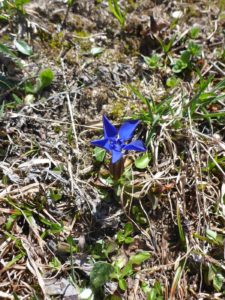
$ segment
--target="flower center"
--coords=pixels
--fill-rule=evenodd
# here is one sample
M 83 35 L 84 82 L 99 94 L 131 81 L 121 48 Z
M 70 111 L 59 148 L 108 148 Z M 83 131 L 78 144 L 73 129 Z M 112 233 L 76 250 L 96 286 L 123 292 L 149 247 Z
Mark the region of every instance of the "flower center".
M 121 139 L 117 138 L 111 138 L 109 142 L 110 144 L 111 150 L 113 150 L 121 152 L 122 150 L 123 145 L 123 141 Z

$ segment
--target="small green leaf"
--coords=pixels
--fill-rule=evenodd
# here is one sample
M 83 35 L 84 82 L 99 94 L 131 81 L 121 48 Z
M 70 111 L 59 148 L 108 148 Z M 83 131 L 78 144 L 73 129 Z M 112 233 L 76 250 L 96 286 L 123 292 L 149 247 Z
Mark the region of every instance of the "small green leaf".
M 37 93 L 43 89 L 49 86 L 52 82 L 54 78 L 54 74 L 52 70 L 48 68 L 40 72 L 39 76 L 34 86 L 29 82 L 26 83 L 25 88 L 26 92 L 31 93 Z
M 14 0 L 16 7 L 23 6 L 23 5 L 28 3 L 31 1 L 29 0 Z
M 133 242 L 135 240 L 131 237 L 126 237 L 124 240 L 125 244 L 129 244 Z
M 16 40 L 15 39 L 14 44 L 19 52 L 23 54 L 28 56 L 32 55 L 32 49 L 25 41 L 21 40 Z
M 124 234 L 126 237 L 130 235 L 133 231 L 133 227 L 132 223 L 126 223 L 124 227 Z
M 199 56 L 201 53 L 201 47 L 197 44 L 193 42 L 190 42 L 188 45 L 188 50 L 191 54 L 193 56 Z
M 157 295 L 157 293 L 154 287 L 153 287 L 150 292 L 149 292 L 147 296 L 147 300 L 158 300 Z
M 122 28 L 124 26 L 126 18 L 124 13 L 121 10 L 117 0 L 108 0 L 109 9 L 110 11 L 119 22 Z
M 67 3 L 69 7 L 72 7 L 73 3 L 74 5 L 75 0 L 67 0 Z
M 7 57 L 9 57 L 13 59 L 13 58 L 17 58 L 17 57 L 14 52 L 11 51 L 10 48 L 9 48 L 5 45 L 0 43 L 0 53 L 1 53 Z
M 179 73 L 183 71 L 183 70 L 187 68 L 188 65 L 180 59 L 178 59 L 175 63 L 172 68 L 172 71 L 175 73 Z
M 104 160 L 105 154 L 106 154 L 106 150 L 103 149 L 98 147 L 95 147 L 94 150 L 94 155 L 96 159 L 96 161 L 101 162 L 105 161 Z
M 189 34 L 192 39 L 196 39 L 199 35 L 200 31 L 200 28 L 198 27 L 194 27 L 190 29 Z
M 160 56 L 156 55 L 158 54 L 153 54 L 153 55 L 149 57 L 147 56 L 143 56 L 145 62 L 148 66 L 151 69 L 155 69 L 161 66 L 160 60 Z
M 125 237 L 123 232 L 121 231 L 119 231 L 116 236 L 117 239 L 119 243 L 120 243 L 124 242 Z
M 140 169 L 144 169 L 148 166 L 150 161 L 150 157 L 148 153 L 146 153 L 136 159 L 135 162 L 135 164 L 136 168 Z
M 141 252 L 133 256 L 131 256 L 130 261 L 133 264 L 139 265 L 150 258 L 150 256 L 151 256 L 149 252 L 144 251 L 142 252 Z
M 183 270 L 184 266 L 183 262 L 182 261 L 176 270 L 175 275 L 176 276 L 174 276 L 170 292 L 170 295 L 171 299 L 174 299 L 174 296 L 179 282 L 182 275 Z
M 186 241 L 184 232 L 181 221 L 180 211 L 178 203 L 177 204 L 177 223 L 179 235 L 182 246 L 185 247 L 186 245 Z
M 205 92 L 207 93 L 202 93 L 199 97 L 200 100 L 210 100 L 210 98 L 216 97 L 215 93 L 209 92 Z
M 123 299 L 119 296 L 115 295 L 109 295 L 109 297 L 108 295 L 106 299 L 105 297 L 105 300 L 121 300 Z M 101 0 L 101 1 L 102 1 L 103 0 Z
M 8 218 L 6 224 L 5 222 L 5 227 L 7 231 L 10 231 L 11 230 L 14 223 L 17 217 L 17 215 L 10 215 Z
M 55 201 L 57 202 L 58 201 L 62 199 L 62 192 L 61 194 L 60 190 L 56 190 L 58 189 L 54 190 L 50 190 L 50 198 Z
M 57 257 L 53 257 L 53 259 L 49 262 L 49 266 L 53 269 L 58 270 L 61 268 L 61 263 Z
M 90 274 L 90 280 L 92 284 L 95 288 L 98 288 L 104 285 L 109 279 L 111 274 L 113 273 L 114 269 L 111 265 L 111 264 L 103 262 L 96 262 Z
M 166 82 L 167 87 L 171 87 L 172 88 L 176 87 L 180 80 L 176 77 L 174 76 L 170 77 L 169 77 Z
M 121 290 L 125 291 L 127 288 L 126 280 L 122 278 L 120 279 L 119 279 L 118 283 Z
M 52 82 L 54 78 L 54 74 L 52 70 L 48 68 L 44 70 L 39 74 L 39 78 L 41 82 L 41 88 L 44 88 L 49 86 Z
M 133 274 L 133 270 L 131 261 L 130 260 L 122 270 L 121 275 L 120 273 L 121 277 L 121 278 L 128 277 L 126 276 L 131 276 Z
M 215 244 L 220 245 L 222 246 L 224 242 L 224 238 L 222 234 L 218 234 L 218 233 L 209 229 L 207 229 L 206 232 L 206 236 L 209 240 Z
M 225 282 L 225 279 L 221 273 L 216 273 L 214 277 L 213 278 L 213 286 L 217 292 L 220 292 L 224 282 Z
M 207 238 L 214 240 L 216 240 L 217 234 L 216 232 L 209 229 L 208 230 L 207 228 L 206 233 Z
M 181 59 L 183 63 L 188 65 L 190 61 L 191 57 L 191 53 L 190 52 L 186 50 L 187 51 L 183 51 L 180 58 Z
M 121 275 L 120 269 L 121 270 L 127 263 L 127 258 L 125 256 L 121 255 L 122 256 L 117 257 L 116 261 L 114 263 L 115 268 L 115 272 L 116 274 L 120 274 Z
M 0 21 L 8 21 L 10 17 L 7 15 L 0 15 Z

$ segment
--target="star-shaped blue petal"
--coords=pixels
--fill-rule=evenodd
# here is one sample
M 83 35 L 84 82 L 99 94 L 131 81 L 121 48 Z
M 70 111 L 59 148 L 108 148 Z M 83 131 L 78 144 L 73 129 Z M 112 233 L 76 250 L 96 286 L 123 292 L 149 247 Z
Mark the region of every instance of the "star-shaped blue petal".
M 142 152 L 146 151 L 146 147 L 141 140 L 137 140 L 127 144 L 126 142 L 132 138 L 135 130 L 140 121 L 138 120 L 132 120 L 124 122 L 118 130 L 110 122 L 107 117 L 103 115 L 103 123 L 104 135 L 104 139 L 92 141 L 91 144 L 98 147 L 102 148 L 106 150 L 112 154 L 112 164 L 113 164 L 120 160 L 126 150 L 132 150 Z

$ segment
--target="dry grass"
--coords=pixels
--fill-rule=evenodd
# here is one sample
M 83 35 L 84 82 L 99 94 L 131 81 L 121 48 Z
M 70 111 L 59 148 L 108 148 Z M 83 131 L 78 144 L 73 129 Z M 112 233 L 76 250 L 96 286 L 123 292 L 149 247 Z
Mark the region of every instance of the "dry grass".
M 224 72 L 224 1 L 156 1 L 121 1 L 121 10 L 127 10 L 125 27 L 121 29 L 118 22 L 108 10 L 107 1 L 77 1 L 70 9 L 60 1 L 48 1 L 48 7 L 43 1 L 31 2 L 24 7 L 24 14 L 16 17 L 12 8 L 1 11 L 8 20 L 0 20 L 1 43 L 13 48 L 13 35 L 33 46 L 34 55 L 29 57 L 16 53 L 24 63 L 22 68 L 17 66 L 14 58 L 0 53 L 3 79 L 12 80 L 10 87 L 0 92 L 1 109 L 0 132 L 1 154 L 0 177 L 0 299 L 79 299 L 78 295 L 83 288 L 91 286 L 90 275 L 94 262 L 102 261 L 114 264 L 122 259 L 126 264 L 133 256 L 141 251 L 147 251 L 151 257 L 142 264 L 133 266 L 132 275 L 124 276 L 127 286 L 123 292 L 115 278 L 108 281 L 100 290 L 96 291 L 95 299 L 109 299 L 113 295 L 119 299 L 224 299 L 225 275 L 224 253 L 225 195 L 225 142 L 224 121 L 225 117 Z M 101 114 L 106 114 L 118 126 L 123 119 L 140 118 L 142 122 L 136 134 L 146 142 L 150 159 L 149 163 L 141 170 L 134 165 L 139 154 L 129 153 L 125 160 L 125 172 L 118 184 L 110 180 L 108 155 L 103 162 L 96 161 L 89 141 L 101 135 Z M 34 102 L 27 103 L 27 93 L 23 87 L 24 82 L 34 82 L 39 71 L 48 67 L 53 70 L 55 77 L 52 85 L 34 95 Z M 173 65 L 191 41 L 201 46 L 199 55 L 193 57 L 188 67 L 178 74 L 173 72 Z M 132 223 L 131 243 L 118 242 L 118 233 L 123 231 L 125 223 Z M 160 66 L 148 67 L 142 56 L 151 56 L 155 51 L 160 58 Z M 149 296 L 156 282 L 160 283 L 163 295 Z M 102 47 L 102 53 L 93 56 L 90 51 L 95 47 Z M 198 36 L 191 37 L 191 29 L 195 26 L 200 28 Z M 177 82 L 172 87 L 165 83 L 175 75 Z M 22 101 L 16 104 L 14 94 Z M 164 50 L 171 40 L 171 48 Z

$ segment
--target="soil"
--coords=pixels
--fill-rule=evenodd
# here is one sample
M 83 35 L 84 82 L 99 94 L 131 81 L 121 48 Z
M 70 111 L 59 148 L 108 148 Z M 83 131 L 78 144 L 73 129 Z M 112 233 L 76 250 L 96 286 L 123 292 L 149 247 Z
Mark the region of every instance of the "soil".
M 224 33 L 225 27 L 224 1 L 144 1 L 118 1 L 122 11 L 126 13 L 126 21 L 123 27 L 109 10 L 108 1 L 77 0 L 69 7 L 66 0 L 30 1 L 22 7 L 2 7 L 0 22 L 0 42 L 16 53 L 17 59 L 0 51 L 1 75 L 8 88 L 1 87 L 0 94 L 1 111 L 0 130 L 0 298 L 5 299 L 219 299 L 225 299 L 224 228 L 224 178 L 225 173 L 224 86 L 212 93 L 215 87 L 225 79 Z M 90 140 L 102 138 L 102 115 L 106 115 L 111 122 L 117 126 L 127 119 L 141 119 L 135 136 L 146 142 L 151 134 L 147 149 L 150 159 L 149 164 L 142 169 L 137 167 L 136 160 L 143 154 L 131 152 L 124 157 L 127 174 L 115 184 L 110 176 L 110 154 L 106 155 L 104 160 L 97 160 Z M 124 267 L 131 257 L 144 251 L 151 256 L 141 264 L 134 265 L 131 274 L 124 277 L 127 287 L 123 290 L 115 278 L 108 279 L 100 288 L 94 289 L 90 276 L 94 263 L 101 261 L 112 265 L 121 260 L 125 261 Z M 201 53 L 192 62 L 192 66 L 177 74 L 172 71 L 173 64 L 187 48 L 189 40 L 201 46 Z M 188 106 L 204 83 L 202 79 L 212 78 L 207 87 L 204 97 L 221 95 L 202 109 L 197 108 L 193 117 Z M 36 93 L 30 92 L 26 87 L 27 82 L 34 87 L 43 69 L 51 69 L 54 74 L 53 82 Z M 160 121 L 150 123 L 144 97 L 151 100 L 155 107 L 162 107 L 157 113 Z M 118 242 L 118 235 L 127 223 L 132 224 L 132 242 Z M 15 39 L 25 41 L 32 49 L 32 55 L 25 55 L 19 52 L 14 43 Z M 160 57 L 161 63 L 153 69 L 146 64 L 145 58 L 156 54 Z M 79 295 L 83 289 L 91 287 L 96 298 L 83 298 Z M 203 116 L 207 113 L 221 113 L 221 117 L 211 119 Z M 171 87 L 166 83 L 175 76 L 179 80 L 178 84 Z M 191 37 L 190 29 L 199 27 L 199 33 L 195 38 Z M 143 98 L 134 93 L 131 86 L 135 87 L 142 94 Z M 168 51 L 162 49 L 171 42 L 171 46 Z

